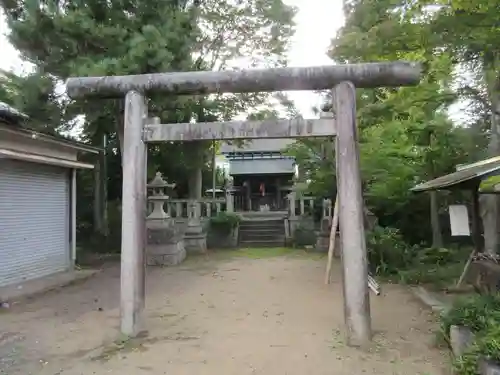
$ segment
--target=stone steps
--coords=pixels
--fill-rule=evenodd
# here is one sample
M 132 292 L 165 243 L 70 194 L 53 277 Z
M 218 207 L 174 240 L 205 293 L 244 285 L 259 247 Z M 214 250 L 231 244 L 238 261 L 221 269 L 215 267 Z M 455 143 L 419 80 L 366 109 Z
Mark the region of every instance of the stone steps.
M 276 240 L 268 241 L 260 240 L 244 241 L 240 241 L 239 247 L 244 248 L 280 248 L 285 246 L 285 240 L 281 241 L 279 241 L 275 239 Z
M 284 221 L 281 219 L 268 220 L 244 220 L 240 223 L 239 236 L 239 245 L 242 247 L 281 247 L 285 245 L 285 236 Z

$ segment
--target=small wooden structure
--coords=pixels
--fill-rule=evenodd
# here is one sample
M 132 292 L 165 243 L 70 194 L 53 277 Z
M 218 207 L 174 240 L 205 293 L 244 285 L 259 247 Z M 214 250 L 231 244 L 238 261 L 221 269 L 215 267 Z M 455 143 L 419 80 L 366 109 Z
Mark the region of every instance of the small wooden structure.
M 436 190 L 468 190 L 471 194 L 472 240 L 473 238 L 474 248 L 456 285 L 457 289 L 465 280 L 469 281 L 479 291 L 491 290 L 493 285 L 497 285 L 500 278 L 500 265 L 494 264 L 483 255 L 484 245 L 481 227 L 481 221 L 479 203 L 479 198 L 480 194 L 499 194 L 500 188 L 497 189 L 497 184 L 485 184 L 489 179 L 496 178 L 500 175 L 500 157 L 496 157 L 472 164 L 458 167 L 456 172 L 452 173 L 418 185 L 411 189 L 414 192 L 422 192 Z M 489 286 L 485 289 L 486 284 Z

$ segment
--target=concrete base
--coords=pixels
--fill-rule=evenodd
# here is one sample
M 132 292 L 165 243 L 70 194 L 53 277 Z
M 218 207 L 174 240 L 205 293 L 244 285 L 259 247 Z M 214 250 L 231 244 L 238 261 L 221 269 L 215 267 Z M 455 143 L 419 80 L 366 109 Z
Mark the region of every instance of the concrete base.
M 100 270 L 75 270 L 73 271 L 61 272 L 48 276 L 32 280 L 3 287 L 0 287 L 0 302 L 5 302 L 10 303 L 40 294 L 45 293 L 51 290 L 70 285 L 82 281 L 84 281 L 98 273 Z
M 165 254 L 165 247 L 163 247 L 160 253 L 156 254 L 148 253 L 147 256 L 147 266 L 174 266 L 180 264 L 186 257 L 186 251 L 184 247 L 184 242 L 180 241 L 175 245 L 170 245 L 169 248 L 170 254 Z
M 151 220 L 148 222 L 147 235 L 146 264 L 152 266 L 170 266 L 180 264 L 186 257 L 186 251 L 182 233 L 171 219 L 165 220 Z
M 325 232 L 319 232 L 316 242 L 315 246 L 315 250 L 319 252 L 328 252 L 329 244 L 329 233 Z
M 329 245 L 330 239 L 330 234 L 331 233 L 322 231 L 318 235 L 316 243 L 315 250 L 321 252 L 328 252 Z M 335 246 L 333 256 L 336 258 L 340 258 L 341 252 L 341 247 L 339 234 L 337 233 L 335 240 Z
M 184 242 L 187 253 L 202 254 L 206 253 L 207 249 L 207 233 L 203 231 L 203 228 L 199 219 L 195 218 L 191 218 L 188 222 L 188 224 L 184 234 Z
M 449 334 L 450 338 L 450 345 L 452 349 L 453 354 L 458 357 L 465 353 L 472 345 L 474 341 L 475 337 L 471 330 L 467 327 L 463 326 L 451 325 Z
M 482 375 L 500 375 L 500 363 L 485 359 L 481 359 L 479 362 L 479 373 Z
M 207 233 L 202 233 L 194 234 L 186 233 L 184 237 L 185 248 L 188 253 L 198 254 L 202 254 L 206 253 L 207 249 Z
M 443 301 L 439 300 L 433 293 L 428 291 L 424 288 L 420 286 L 416 287 L 411 287 L 410 290 L 415 297 L 424 305 L 430 308 L 435 312 L 440 313 L 444 313 L 449 310 L 451 306 Z

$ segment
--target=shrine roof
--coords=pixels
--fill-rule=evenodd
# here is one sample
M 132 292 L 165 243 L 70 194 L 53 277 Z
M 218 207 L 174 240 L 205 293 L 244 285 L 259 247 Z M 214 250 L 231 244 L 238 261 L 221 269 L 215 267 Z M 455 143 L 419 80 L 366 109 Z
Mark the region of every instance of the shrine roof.
M 415 192 L 421 192 L 434 190 L 453 189 L 477 189 L 482 181 L 490 176 L 494 176 L 500 173 L 500 157 L 496 157 L 484 160 L 468 165 L 457 166 L 457 171 L 420 184 L 409 190 Z M 481 188 L 480 192 L 485 192 Z

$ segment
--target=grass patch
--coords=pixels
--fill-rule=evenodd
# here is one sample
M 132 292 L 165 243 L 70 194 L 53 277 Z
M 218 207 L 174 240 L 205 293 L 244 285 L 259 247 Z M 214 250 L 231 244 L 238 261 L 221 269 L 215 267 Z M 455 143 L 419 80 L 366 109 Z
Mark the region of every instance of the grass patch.
M 279 247 L 277 248 L 244 248 L 233 251 L 231 255 L 238 257 L 243 257 L 251 259 L 256 259 L 269 258 L 290 255 L 294 252 L 298 252 L 299 251 L 291 248 Z
M 233 251 L 229 253 L 234 257 L 242 257 L 250 259 L 263 259 L 277 257 L 293 257 L 309 259 L 321 259 L 325 258 L 326 254 L 317 252 L 309 252 L 302 249 L 282 247 L 276 248 L 244 248 Z
M 275 248 L 243 248 L 232 250 L 212 250 L 208 256 L 209 259 L 217 260 L 221 260 L 234 258 L 261 259 L 280 257 L 294 257 L 312 259 L 322 259 L 326 257 L 326 253 L 310 252 L 300 249 L 285 247 L 277 247 Z M 194 258 L 201 258 L 206 260 L 207 256 L 200 257 L 196 256 Z

